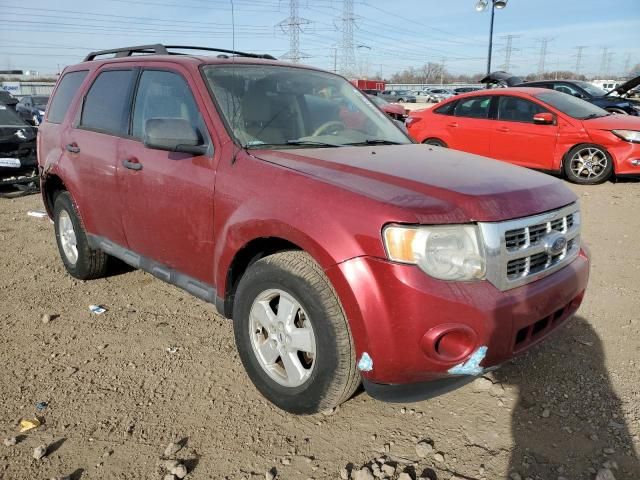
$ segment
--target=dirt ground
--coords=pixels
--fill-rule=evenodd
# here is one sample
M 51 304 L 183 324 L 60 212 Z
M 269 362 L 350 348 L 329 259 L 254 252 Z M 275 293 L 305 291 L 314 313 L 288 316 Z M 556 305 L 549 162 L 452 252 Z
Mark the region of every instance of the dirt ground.
M 335 411 L 303 418 L 286 414 L 267 403 L 249 382 L 235 351 L 231 322 L 215 314 L 213 307 L 140 271 L 117 271 L 107 279 L 79 282 L 66 275 L 57 251 L 51 222 L 27 216 L 27 211 L 43 209 L 38 195 L 0 201 L 0 436 L 17 436 L 16 446 L 0 445 L 0 479 L 44 479 L 70 475 L 72 479 L 161 479 L 166 473 L 158 463 L 169 441 L 182 441 L 183 448 L 174 456 L 187 466 L 187 479 L 257 478 L 306 479 L 340 478 L 340 469 L 353 470 L 352 478 L 371 479 L 360 467 L 369 466 L 379 476 L 381 467 L 395 478 L 551 480 L 593 479 L 600 472 L 599 479 L 640 479 L 640 319 L 637 311 L 640 294 L 640 182 L 627 182 L 588 187 L 571 186 L 581 197 L 584 224 L 583 235 L 592 251 L 592 275 L 589 290 L 577 317 L 548 341 L 489 376 L 442 397 L 419 403 L 403 405 L 380 403 L 362 392 Z M 38 415 L 44 423 L 39 428 L 19 435 L 17 421 Z M 47 445 L 47 455 L 39 461 L 32 457 L 34 447 Z M 91 304 L 103 305 L 109 310 L 100 316 L 88 312 Z M 416 452 L 416 443 L 424 440 L 434 447 L 424 446 Z M 55 316 L 46 324 L 41 320 L 43 313 Z M 46 408 L 36 411 L 37 402 L 48 402 Z

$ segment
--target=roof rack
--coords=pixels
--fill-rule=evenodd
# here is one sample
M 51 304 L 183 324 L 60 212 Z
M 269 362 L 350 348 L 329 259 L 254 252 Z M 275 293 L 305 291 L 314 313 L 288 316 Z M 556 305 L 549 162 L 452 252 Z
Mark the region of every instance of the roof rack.
M 168 49 L 205 51 L 216 52 L 223 54 L 229 54 L 243 57 L 258 58 L 276 60 L 276 58 L 268 54 L 257 54 L 225 49 L 191 46 L 164 45 L 160 44 L 146 45 L 96 51 L 88 54 L 83 61 L 91 61 L 96 59 L 96 57 L 106 55 L 112 55 L 116 58 L 128 57 L 137 54 L 162 55 L 184 55 L 184 53 L 178 52 L 172 52 Z

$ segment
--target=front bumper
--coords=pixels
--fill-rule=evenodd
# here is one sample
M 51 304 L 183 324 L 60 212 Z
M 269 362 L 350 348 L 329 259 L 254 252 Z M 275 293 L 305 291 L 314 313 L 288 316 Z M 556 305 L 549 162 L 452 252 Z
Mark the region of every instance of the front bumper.
M 361 372 L 365 384 L 411 384 L 460 377 L 449 373 L 450 369 L 464 361 L 447 361 L 433 354 L 433 345 L 428 345 L 432 333 L 452 326 L 472 330 L 475 344 L 473 351 L 485 345 L 488 351 L 479 366 L 485 369 L 497 366 L 544 339 L 578 310 L 588 282 L 589 262 L 585 252 L 581 251 L 579 256 L 571 263 L 548 277 L 504 292 L 497 289 L 487 281 L 471 282 L 447 282 L 433 279 L 414 266 L 403 265 L 371 257 L 358 257 L 334 266 L 326 272 L 337 291 L 350 324 L 359 360 L 366 351 L 373 364 L 370 370 Z M 451 381 L 443 381 L 447 387 Z
M 616 137 L 616 141 L 611 145 L 607 146 L 607 150 L 612 156 L 614 160 L 614 168 L 616 175 L 636 176 L 640 176 L 640 144 L 619 140 Z

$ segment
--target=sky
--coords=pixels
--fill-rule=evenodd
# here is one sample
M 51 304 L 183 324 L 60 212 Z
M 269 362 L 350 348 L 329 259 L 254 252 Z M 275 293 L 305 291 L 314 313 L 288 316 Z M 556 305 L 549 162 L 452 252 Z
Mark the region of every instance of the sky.
M 289 49 L 288 23 L 290 0 L 58 0 L 3 0 L 0 10 L 0 69 L 35 70 L 43 74 L 54 73 L 66 65 L 77 63 L 91 50 L 155 43 L 207 46 L 273 54 L 276 58 L 286 55 Z M 492 70 L 502 69 L 506 59 L 506 35 L 513 35 L 509 72 L 520 75 L 539 71 L 542 41 L 548 39 L 544 71 L 576 69 L 578 46 L 583 46 L 580 73 L 600 78 L 623 75 L 626 67 L 640 63 L 640 0 L 509 0 L 506 9 L 496 10 Z M 386 77 L 408 67 L 418 67 L 428 62 L 443 62 L 448 71 L 455 74 L 473 74 L 486 71 L 490 10 L 478 13 L 474 7 L 477 0 L 354 0 L 354 44 L 358 76 L 381 74 Z M 299 0 L 299 18 L 304 19 L 299 37 L 302 62 L 330 70 L 341 63 L 343 0 Z

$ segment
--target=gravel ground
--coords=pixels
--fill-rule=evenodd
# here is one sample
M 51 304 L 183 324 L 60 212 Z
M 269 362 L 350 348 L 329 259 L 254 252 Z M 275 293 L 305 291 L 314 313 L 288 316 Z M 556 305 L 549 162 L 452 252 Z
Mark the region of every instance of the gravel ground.
M 640 292 L 640 249 L 636 248 L 640 225 L 640 184 L 629 182 L 588 187 L 571 186 L 582 198 L 585 238 L 591 248 L 593 262 L 590 288 L 578 316 L 548 341 L 491 375 L 449 394 L 426 402 L 404 405 L 384 404 L 361 392 L 334 412 L 304 417 L 291 416 L 270 406 L 248 381 L 235 350 L 231 322 L 215 314 L 212 307 L 140 271 L 119 271 L 105 279 L 83 283 L 68 276 L 60 264 L 50 220 L 27 217 L 27 211 L 43 209 L 39 196 L 0 200 L 0 365 L 0 435 L 7 440 L 0 447 L 0 479 L 44 479 L 68 476 L 73 479 L 170 479 L 169 470 L 188 479 L 254 478 L 309 479 L 342 478 L 447 479 L 576 480 L 640 479 L 640 321 L 635 309 Z M 19 420 L 37 418 L 42 424 L 35 429 L 19 434 Z M 99 316 L 88 311 L 91 304 L 102 305 L 108 310 Z

